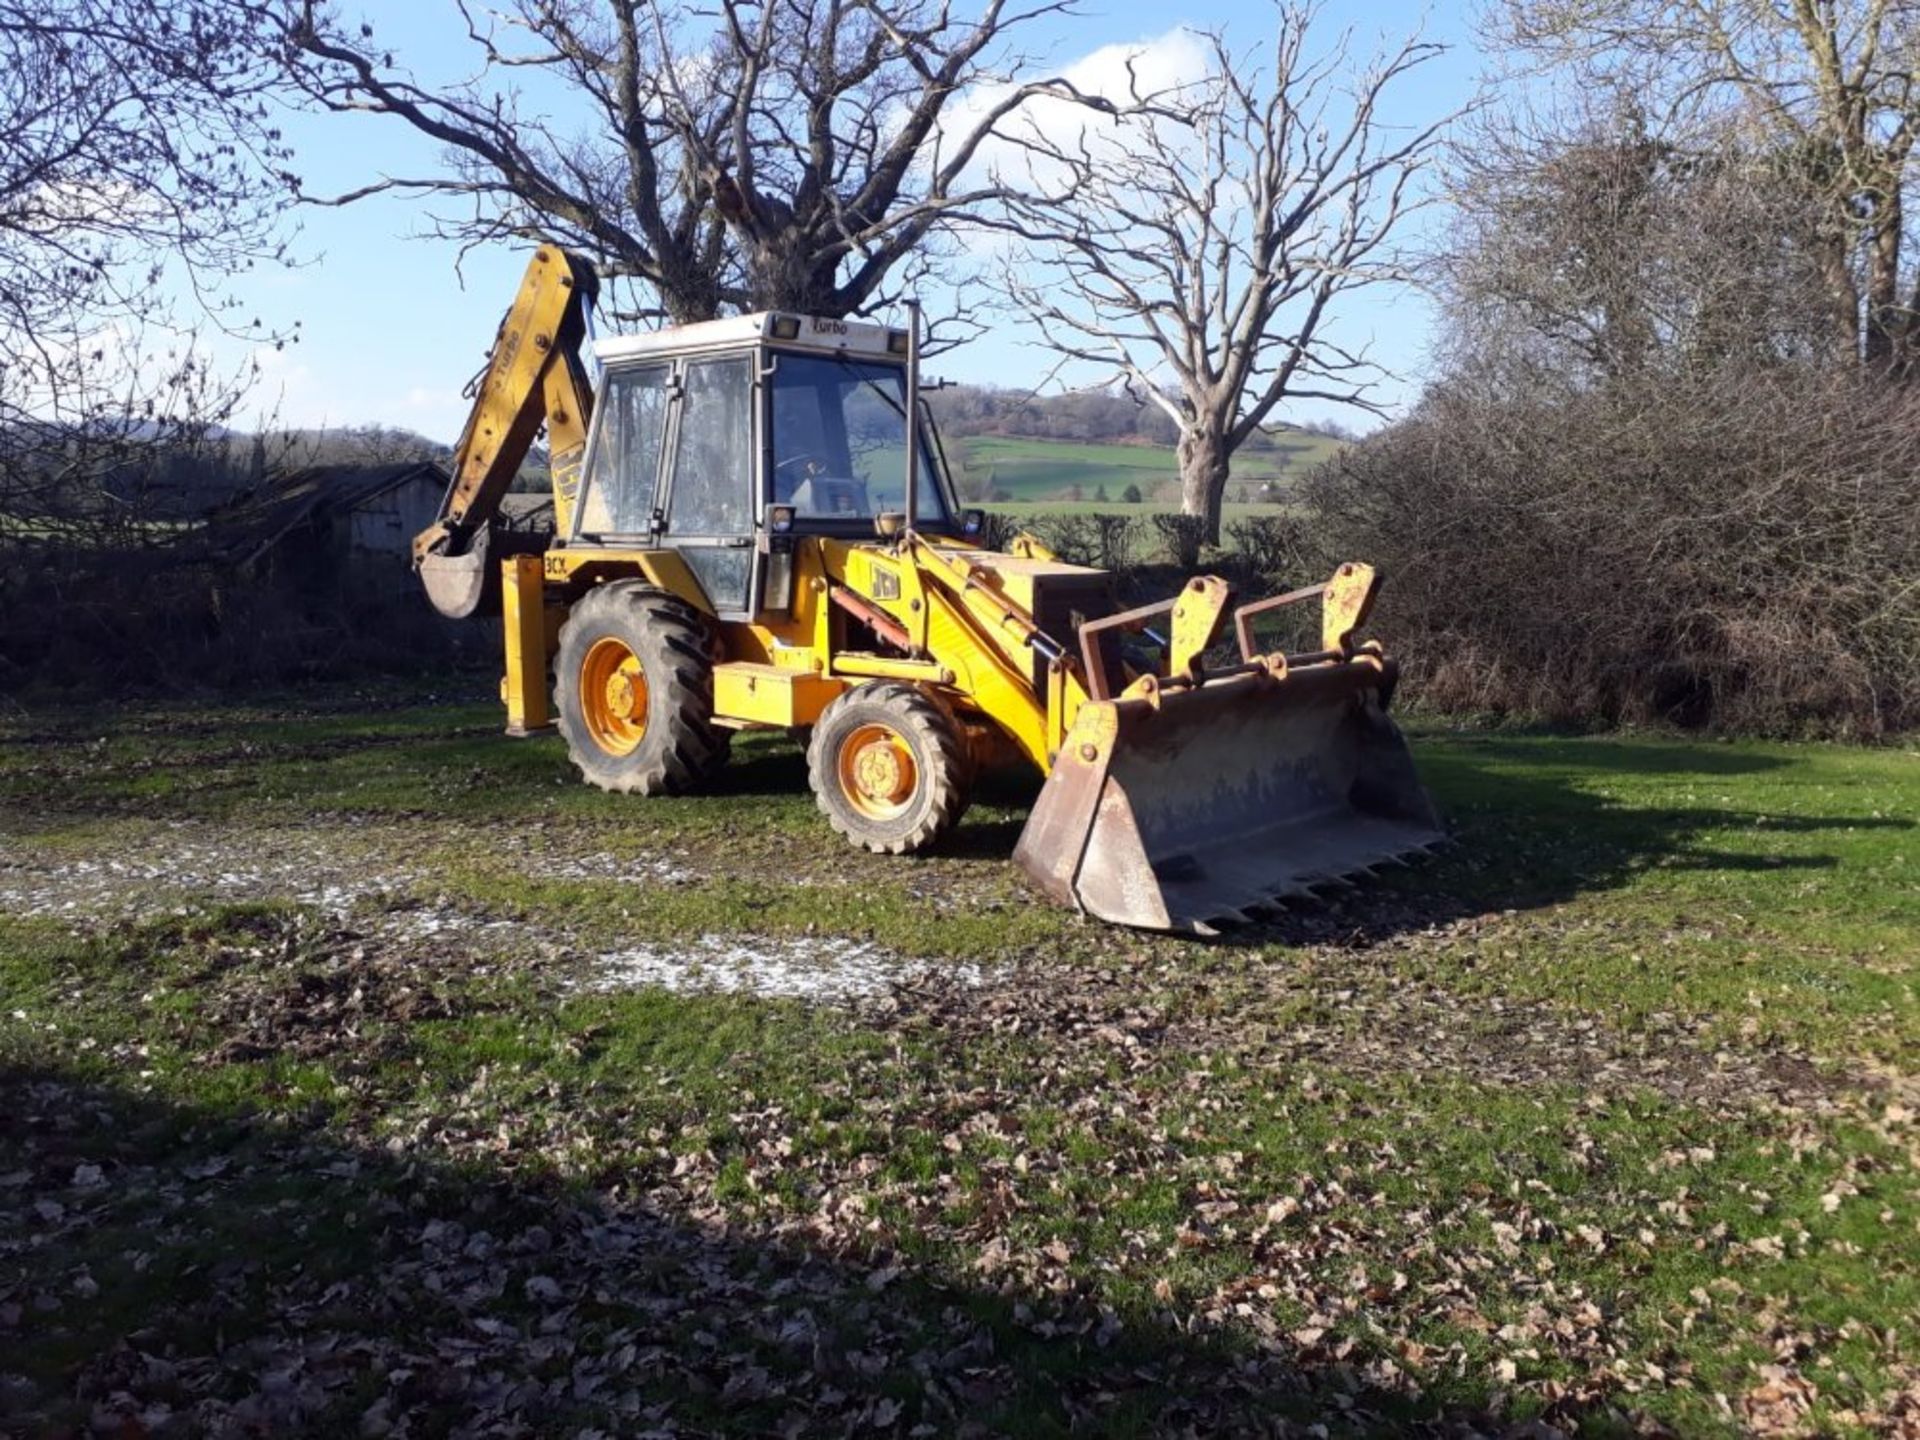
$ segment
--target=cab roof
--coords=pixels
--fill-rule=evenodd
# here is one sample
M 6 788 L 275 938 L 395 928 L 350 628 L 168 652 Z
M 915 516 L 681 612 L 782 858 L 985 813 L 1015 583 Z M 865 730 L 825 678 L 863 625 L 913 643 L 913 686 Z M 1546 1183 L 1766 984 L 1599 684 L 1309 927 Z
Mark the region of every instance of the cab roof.
M 777 344 L 784 349 L 868 358 L 904 360 L 907 332 L 866 322 L 800 315 L 789 312 L 765 311 L 673 327 L 647 333 L 599 339 L 593 351 L 602 363 L 671 358 L 685 354 L 738 348 L 761 343 Z

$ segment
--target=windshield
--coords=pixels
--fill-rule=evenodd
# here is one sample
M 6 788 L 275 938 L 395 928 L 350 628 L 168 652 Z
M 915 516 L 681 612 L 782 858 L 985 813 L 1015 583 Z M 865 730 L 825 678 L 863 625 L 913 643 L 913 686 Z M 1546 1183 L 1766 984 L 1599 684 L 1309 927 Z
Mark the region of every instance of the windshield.
M 772 380 L 772 503 L 793 505 L 798 519 L 865 520 L 886 511 L 903 512 L 906 459 L 905 374 L 901 365 L 781 353 Z M 926 429 L 921 431 L 917 517 L 929 525 L 946 521 L 948 512 L 936 480 L 935 459 Z

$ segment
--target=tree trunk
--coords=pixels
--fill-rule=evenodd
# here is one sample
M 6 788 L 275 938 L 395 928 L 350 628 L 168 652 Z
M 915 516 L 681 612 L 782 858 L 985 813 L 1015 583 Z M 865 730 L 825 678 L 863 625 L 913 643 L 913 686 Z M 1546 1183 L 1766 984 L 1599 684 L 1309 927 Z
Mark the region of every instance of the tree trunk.
M 653 283 L 670 323 L 676 326 L 716 319 L 720 313 L 720 299 L 712 276 L 676 257 L 666 257 Z
M 836 291 L 834 265 L 824 265 L 812 254 L 801 236 L 789 231 L 780 231 L 760 241 L 749 242 L 746 248 L 746 308 L 750 311 L 772 310 L 842 319 L 845 309 Z
M 1210 427 L 1188 430 L 1182 434 L 1177 448 L 1183 513 L 1201 521 L 1201 538 L 1205 544 L 1217 546 L 1220 542 L 1222 502 L 1230 472 L 1230 451 L 1224 434 Z
M 1866 333 L 1864 339 L 1864 357 L 1870 369 L 1877 373 L 1896 374 L 1903 359 L 1902 333 L 1907 322 L 1900 300 L 1900 265 L 1904 235 L 1902 209 L 1897 189 L 1880 198 L 1874 220 L 1868 259 Z

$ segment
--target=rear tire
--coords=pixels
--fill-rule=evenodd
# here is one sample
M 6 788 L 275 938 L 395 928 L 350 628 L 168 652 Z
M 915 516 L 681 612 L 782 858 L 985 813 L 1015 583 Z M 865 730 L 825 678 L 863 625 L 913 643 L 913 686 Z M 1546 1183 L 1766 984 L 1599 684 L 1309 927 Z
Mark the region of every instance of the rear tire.
M 855 844 L 875 853 L 906 854 L 929 848 L 958 822 L 968 803 L 969 767 L 965 742 L 946 705 L 908 684 L 872 681 L 843 693 L 828 706 L 814 727 L 808 750 L 810 781 L 818 803 L 833 829 Z
M 572 760 L 587 782 L 605 790 L 651 795 L 682 794 L 698 789 L 726 760 L 730 735 L 713 724 L 713 684 L 708 623 L 699 611 L 668 593 L 636 582 L 614 582 L 591 591 L 575 604 L 560 632 L 555 667 L 555 711 Z

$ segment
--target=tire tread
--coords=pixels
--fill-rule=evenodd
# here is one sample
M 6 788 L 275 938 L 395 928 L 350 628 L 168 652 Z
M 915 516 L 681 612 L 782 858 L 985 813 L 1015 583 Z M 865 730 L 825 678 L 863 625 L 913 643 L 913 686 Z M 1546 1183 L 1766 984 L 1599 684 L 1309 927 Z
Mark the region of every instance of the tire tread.
M 709 622 L 699 610 L 670 593 L 638 581 L 617 581 L 598 587 L 576 602 L 561 629 L 557 651 L 555 709 L 571 760 L 587 782 L 607 791 L 648 795 L 686 794 L 701 788 L 726 760 L 731 734 L 713 723 L 713 685 Z M 634 755 L 644 757 L 636 764 L 628 757 L 609 757 L 594 744 L 583 724 L 576 727 L 564 694 L 579 666 L 570 653 L 577 637 L 608 633 L 633 640 L 650 688 L 662 677 L 668 699 L 664 744 L 652 732 L 654 720 Z
M 901 855 L 925 850 L 953 828 L 968 805 L 968 754 L 947 707 L 914 686 L 900 682 L 873 681 L 848 690 L 831 702 L 814 726 L 808 746 L 809 775 L 818 805 L 832 829 L 850 842 L 873 853 Z M 880 837 L 834 802 L 838 785 L 836 757 L 828 751 L 842 716 L 855 709 L 872 709 L 888 723 L 921 741 L 937 762 L 924 768 L 933 795 L 913 827 L 899 835 Z

